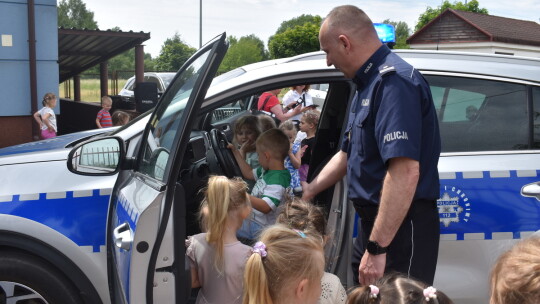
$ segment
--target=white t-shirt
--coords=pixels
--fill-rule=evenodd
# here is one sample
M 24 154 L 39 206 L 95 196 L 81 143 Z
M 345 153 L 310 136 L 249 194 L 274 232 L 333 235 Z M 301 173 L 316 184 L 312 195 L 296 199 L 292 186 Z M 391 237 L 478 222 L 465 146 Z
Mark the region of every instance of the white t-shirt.
M 54 112 L 51 108 L 47 107 L 43 107 L 42 109 L 38 111 L 40 116 L 42 117 L 42 121 L 45 114 L 50 114 L 50 117 L 49 115 L 48 119 L 50 123 L 53 127 L 55 132 L 57 132 L 57 128 L 56 117 Z M 41 127 L 41 130 L 45 130 L 48 128 L 46 124 L 44 122 Z
M 305 97 L 305 103 L 302 103 L 302 106 L 308 106 L 313 104 L 312 96 L 307 92 L 299 93 L 295 90 L 289 90 L 284 96 L 282 101 L 285 106 L 298 101 L 302 98 L 303 94 Z M 292 120 L 300 120 L 303 114 L 301 113 L 289 118 Z

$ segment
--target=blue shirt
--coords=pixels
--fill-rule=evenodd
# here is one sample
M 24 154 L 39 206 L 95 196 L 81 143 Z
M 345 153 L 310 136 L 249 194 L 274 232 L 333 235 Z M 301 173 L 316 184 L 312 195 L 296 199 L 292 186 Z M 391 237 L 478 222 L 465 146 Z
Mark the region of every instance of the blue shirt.
M 357 92 L 350 110 L 349 118 L 341 150 L 347 153 L 347 177 L 349 185 L 349 198 L 354 200 L 356 206 L 375 204 L 379 203 L 384 178 L 386 174 L 389 159 L 399 157 L 405 157 L 420 161 L 420 175 L 418 185 L 413 200 L 422 199 L 433 200 L 439 198 L 439 182 L 437 166 L 441 148 L 438 122 L 429 86 L 420 73 L 398 56 L 390 51 L 387 46 L 382 45 L 357 72 L 353 80 L 357 85 Z

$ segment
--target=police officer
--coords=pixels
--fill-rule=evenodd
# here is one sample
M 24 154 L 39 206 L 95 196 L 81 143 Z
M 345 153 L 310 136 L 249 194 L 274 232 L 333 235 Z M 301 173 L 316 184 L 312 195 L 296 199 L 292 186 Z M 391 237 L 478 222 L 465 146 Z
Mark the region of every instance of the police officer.
M 321 49 L 326 52 L 328 66 L 333 65 L 354 81 L 357 87 L 341 149 L 310 184 L 303 184 L 304 199 L 311 199 L 318 193 L 334 184 L 346 175 L 349 186 L 348 195 L 361 219 L 361 233 L 357 239 L 353 253 L 353 268 L 361 285 L 372 284 L 387 271 L 399 271 L 429 284 L 433 282 L 437 260 L 440 228 L 436 200 L 439 196 L 439 183 L 437 165 L 440 152 L 440 138 L 437 119 L 429 87 L 420 73 L 381 43 L 370 19 L 364 12 L 355 6 L 345 5 L 333 9 L 322 24 L 319 36 Z

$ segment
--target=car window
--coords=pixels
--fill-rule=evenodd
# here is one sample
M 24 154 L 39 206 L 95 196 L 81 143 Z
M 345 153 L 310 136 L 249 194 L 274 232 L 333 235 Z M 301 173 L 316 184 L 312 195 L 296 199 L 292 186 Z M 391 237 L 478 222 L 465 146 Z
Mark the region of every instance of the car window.
M 150 122 L 150 131 L 142 147 L 144 153 L 139 163 L 139 170 L 140 172 L 156 179 L 163 181 L 165 169 L 165 165 L 172 162 L 168 162 L 169 152 L 172 148 L 173 142 L 182 119 L 184 119 L 182 115 L 199 74 L 207 60 L 210 50 L 200 56 L 188 67 L 184 71 L 171 85 L 171 87 L 167 94 L 162 97 L 161 104 Z
M 533 123 L 534 129 L 533 127 L 534 132 L 533 147 L 535 149 L 540 149 L 540 87 L 533 87 L 532 93 L 533 99 L 533 110 L 534 108 L 533 117 Z
M 125 86 L 127 90 L 134 91 L 134 87 L 135 79 L 130 79 L 126 85 L 127 86 Z
M 217 123 L 225 120 L 243 111 L 246 111 L 250 100 L 251 96 L 247 96 L 249 97 L 240 98 L 217 109 L 212 112 L 212 118 L 211 123 Z
M 442 152 L 462 152 L 485 151 L 528 149 L 528 120 L 526 94 L 526 86 L 517 84 L 491 80 L 458 77 L 426 75 L 430 86 L 439 120 L 442 145 Z

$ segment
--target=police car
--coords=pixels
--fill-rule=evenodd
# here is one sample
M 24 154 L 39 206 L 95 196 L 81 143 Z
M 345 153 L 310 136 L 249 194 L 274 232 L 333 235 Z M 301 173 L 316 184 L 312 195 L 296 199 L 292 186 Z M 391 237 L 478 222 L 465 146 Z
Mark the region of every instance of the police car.
M 339 148 L 349 107 L 355 92 L 354 84 L 333 67 L 327 67 L 324 53 L 320 52 L 253 64 L 213 77 L 227 49 L 225 35 L 221 35 L 203 47 L 181 68 L 153 111 L 112 133 L 72 135 L 71 139 L 60 138 L 0 150 L 0 297 L 11 299 L 35 298 L 47 303 L 184 303 L 190 298 L 190 272 L 185 257 L 184 238 L 199 231 L 195 214 L 201 199 L 200 192 L 210 174 L 241 175 L 225 143 L 231 139 L 234 120 L 249 113 L 249 106 L 262 91 L 305 83 L 320 84 L 329 87 L 324 101 L 309 173 L 313 177 Z M 540 116 L 540 60 L 494 55 L 421 51 L 395 51 L 422 72 L 430 84 L 439 118 L 443 152 L 440 159 L 441 197 L 438 203 L 441 223 L 441 240 L 435 286 L 439 286 L 457 303 L 486 303 L 488 298 L 488 278 L 490 267 L 497 256 L 514 243 L 540 229 L 540 150 Z M 327 246 L 327 270 L 338 275 L 346 287 L 352 287 L 350 259 L 353 240 L 357 233 L 357 218 L 347 198 L 347 183 L 345 179 L 316 197 L 315 201 L 327 210 L 332 241 Z

